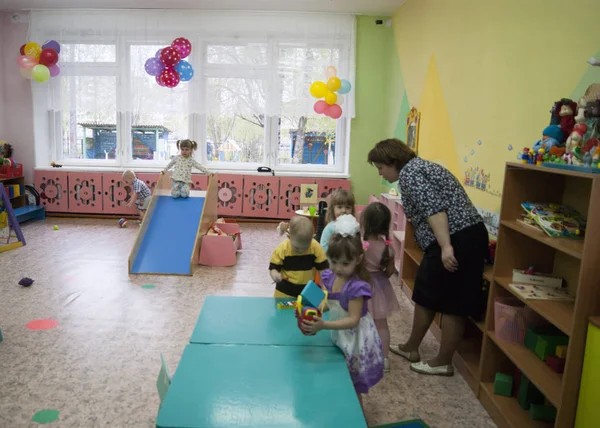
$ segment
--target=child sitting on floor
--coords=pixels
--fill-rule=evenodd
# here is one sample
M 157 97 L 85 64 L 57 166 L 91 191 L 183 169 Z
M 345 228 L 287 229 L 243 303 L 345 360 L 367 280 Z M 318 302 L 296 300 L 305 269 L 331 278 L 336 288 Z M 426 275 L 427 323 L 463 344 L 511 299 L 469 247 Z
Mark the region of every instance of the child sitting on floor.
M 371 287 L 367 281 L 368 277 L 366 270 L 364 252 L 360 235 L 360 228 L 356 219 L 350 215 L 341 215 L 336 222 L 336 231 L 330 240 L 327 254 L 331 267 L 321 274 L 322 283 L 329 293 L 327 303 L 330 313 L 330 321 L 315 316 L 313 321 L 307 320 L 303 321 L 302 328 L 306 333 L 313 334 L 321 330 L 331 330 L 332 340 L 344 353 L 352 381 L 362 406 L 361 394 L 366 393 L 383 378 L 384 362 L 382 344 L 374 321 L 368 310 L 367 302 L 371 297 Z
M 124 183 L 133 187 L 133 195 L 127 204 L 128 209 L 135 203 L 139 217 L 138 222 L 141 222 L 150 203 L 151 197 L 151 192 L 148 186 L 142 181 L 137 178 L 134 172 L 130 170 L 126 170 L 123 174 L 122 179 Z
M 325 253 L 318 242 L 312 238 L 314 231 L 312 223 L 308 218 L 301 216 L 295 216 L 290 220 L 288 230 L 289 236 L 276 247 L 272 254 L 269 267 L 271 277 L 276 285 L 274 297 L 281 298 L 297 297 L 309 280 L 315 280 L 316 271 L 322 271 L 328 267 L 328 262 Z

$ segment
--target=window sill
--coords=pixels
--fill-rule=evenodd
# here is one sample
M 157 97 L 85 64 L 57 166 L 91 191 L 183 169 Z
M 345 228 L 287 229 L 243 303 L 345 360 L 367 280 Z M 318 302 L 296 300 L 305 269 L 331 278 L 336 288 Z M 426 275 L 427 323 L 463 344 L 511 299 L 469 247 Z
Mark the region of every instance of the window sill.
M 140 168 L 142 167 L 131 168 L 111 166 L 104 167 L 96 166 L 77 166 L 65 165 L 59 168 L 54 168 L 49 166 L 45 167 L 36 167 L 35 170 L 39 171 L 84 172 L 123 172 L 128 169 L 133 169 L 138 173 L 159 173 L 164 168 L 156 167 L 152 167 Z M 332 172 L 327 172 L 319 173 L 315 172 L 275 171 L 275 177 L 312 177 L 338 179 L 350 179 L 350 175 L 346 173 Z M 272 176 L 272 173 L 260 173 L 255 170 L 245 170 L 241 169 L 231 170 L 210 170 L 213 172 L 223 174 L 251 175 L 262 176 Z

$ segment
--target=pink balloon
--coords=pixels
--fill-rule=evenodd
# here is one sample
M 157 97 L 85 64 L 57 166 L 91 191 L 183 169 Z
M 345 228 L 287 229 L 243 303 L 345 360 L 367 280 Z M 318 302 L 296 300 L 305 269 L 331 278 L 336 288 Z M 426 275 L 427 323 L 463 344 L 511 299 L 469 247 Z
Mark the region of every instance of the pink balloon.
M 23 55 L 18 58 L 17 62 L 20 68 L 29 69 L 30 69 L 34 67 L 39 64 L 38 63 L 33 57 L 25 55 Z
M 325 101 L 321 100 L 318 100 L 314 105 L 314 111 L 318 114 L 323 114 L 326 112 L 328 105 Z
M 341 117 L 342 113 L 342 109 L 338 104 L 334 104 L 329 106 L 328 106 L 327 110 L 325 114 L 330 117 L 334 119 L 338 119 Z
M 53 77 L 55 77 L 59 75 L 60 73 L 60 69 L 58 65 L 57 64 L 51 65 L 53 66 L 48 67 L 50 72 L 50 76 Z
M 165 86 L 161 79 L 161 75 L 160 74 L 155 77 L 155 79 L 156 81 L 159 86 L 163 87 Z
M 181 37 L 176 39 L 172 42 L 171 47 L 175 48 L 179 53 L 180 54 L 180 58 L 183 59 L 190 55 L 192 48 L 192 46 L 189 40 L 185 38 Z

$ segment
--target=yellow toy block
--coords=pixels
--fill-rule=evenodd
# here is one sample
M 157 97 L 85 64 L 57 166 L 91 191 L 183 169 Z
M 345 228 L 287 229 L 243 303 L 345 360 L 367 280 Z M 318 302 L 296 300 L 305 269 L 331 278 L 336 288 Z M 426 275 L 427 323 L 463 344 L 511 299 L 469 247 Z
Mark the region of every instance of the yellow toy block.
M 557 357 L 562 358 L 566 358 L 567 354 L 567 349 L 569 348 L 565 345 L 560 345 L 556 347 L 556 351 L 555 352 Z

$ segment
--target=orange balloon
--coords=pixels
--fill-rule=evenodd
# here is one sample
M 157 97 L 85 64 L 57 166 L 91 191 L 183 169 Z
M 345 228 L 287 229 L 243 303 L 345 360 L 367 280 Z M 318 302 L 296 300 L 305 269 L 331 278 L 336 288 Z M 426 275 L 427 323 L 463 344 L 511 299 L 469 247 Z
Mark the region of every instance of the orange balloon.
M 338 76 L 337 75 L 337 70 L 334 66 L 330 66 L 326 68 L 326 75 L 327 79 Z
M 337 77 L 332 77 L 328 80 L 327 85 L 328 89 L 332 92 L 334 92 L 340 89 L 341 87 L 341 80 Z

